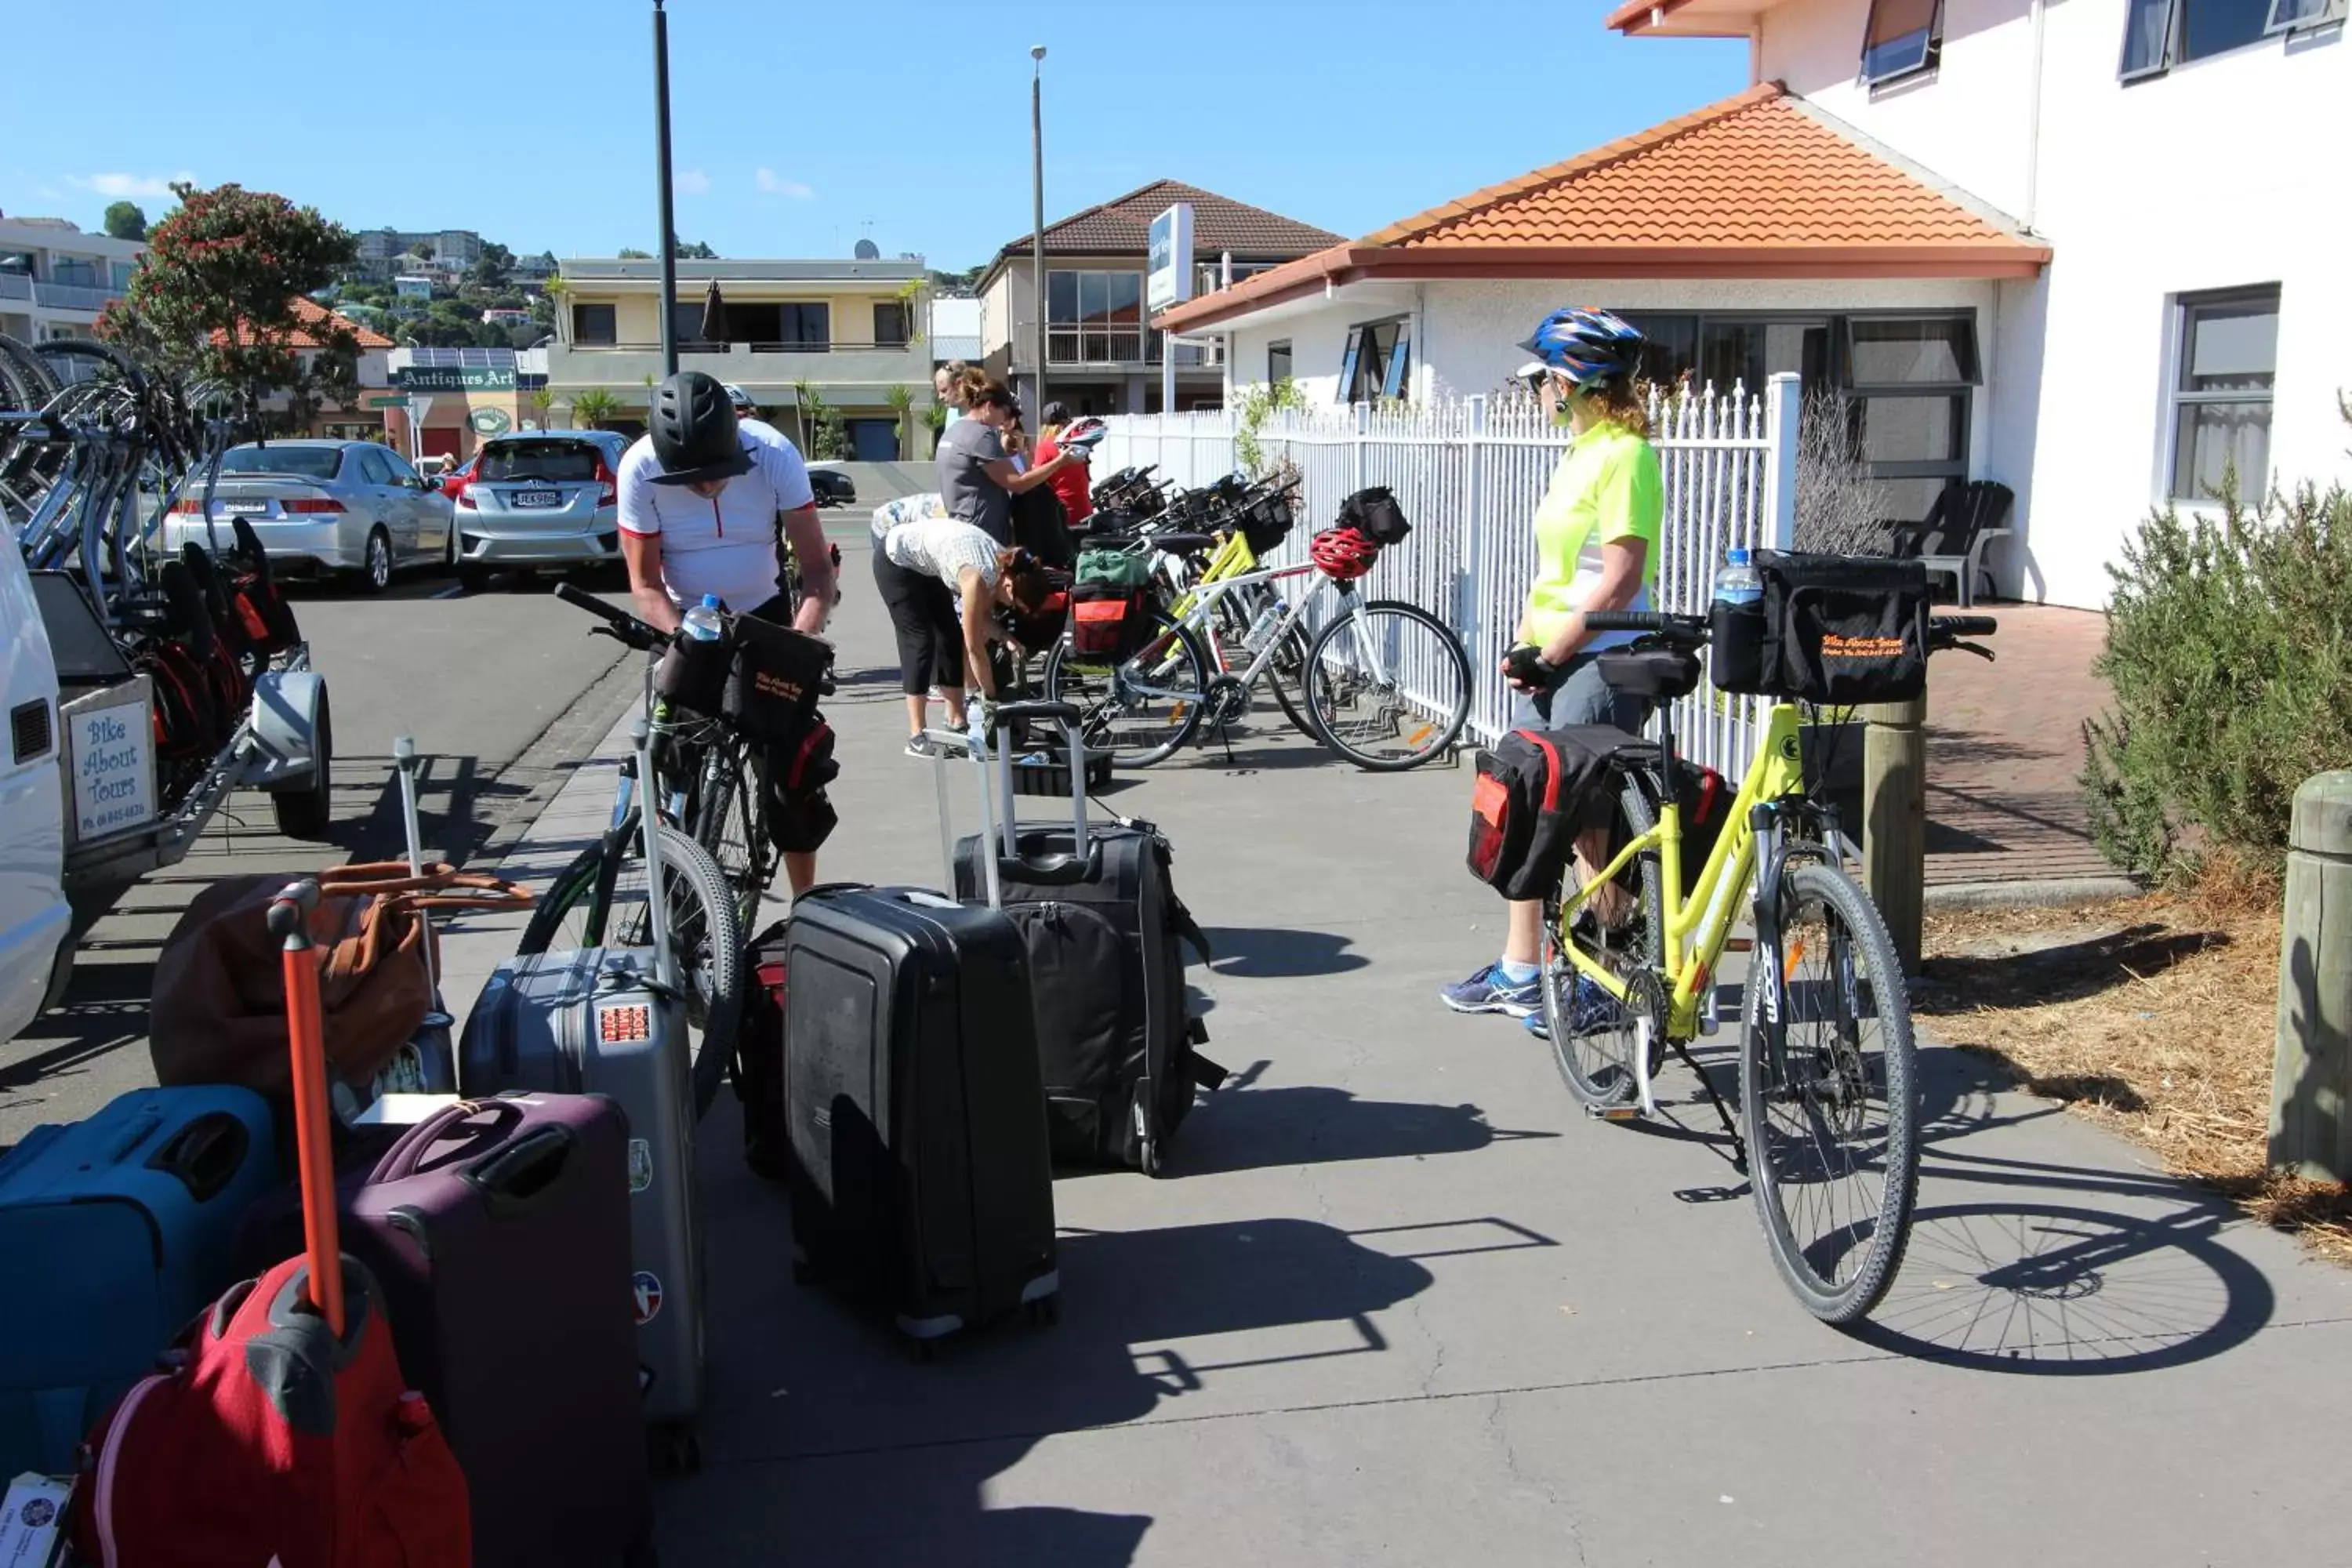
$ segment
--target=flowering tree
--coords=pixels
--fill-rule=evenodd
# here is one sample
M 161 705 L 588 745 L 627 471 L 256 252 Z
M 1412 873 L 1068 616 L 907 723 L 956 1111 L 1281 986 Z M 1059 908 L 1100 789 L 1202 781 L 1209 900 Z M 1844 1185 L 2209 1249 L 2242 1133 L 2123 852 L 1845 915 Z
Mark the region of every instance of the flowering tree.
M 280 393 L 287 397 L 286 422 L 294 428 L 305 425 L 324 400 L 347 403 L 356 397 L 357 338 L 330 315 L 305 321 L 296 315 L 298 300 L 331 283 L 356 258 L 352 234 L 311 207 L 229 184 L 206 191 L 181 183 L 171 187 L 181 204 L 149 232 L 149 247 L 122 298 L 109 305 L 97 331 L 162 371 L 223 385 L 241 415 L 257 419 L 265 401 Z M 317 345 L 297 347 L 298 331 Z

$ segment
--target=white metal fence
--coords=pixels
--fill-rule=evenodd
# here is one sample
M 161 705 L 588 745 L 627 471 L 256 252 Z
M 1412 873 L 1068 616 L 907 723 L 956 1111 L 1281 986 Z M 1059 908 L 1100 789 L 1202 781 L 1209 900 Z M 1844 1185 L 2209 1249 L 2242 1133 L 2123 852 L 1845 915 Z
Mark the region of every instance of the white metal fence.
M 1472 399 L 1391 409 L 1366 405 L 1276 414 L 1255 432 L 1261 471 L 1289 463 L 1302 477 L 1298 526 L 1276 560 L 1301 560 L 1309 534 L 1333 521 L 1346 495 L 1371 484 L 1391 488 L 1414 526 L 1405 543 L 1389 551 L 1364 586 L 1370 596 L 1406 599 L 1439 612 L 1464 638 L 1477 682 L 1469 731 L 1486 743 L 1507 730 L 1511 695 L 1497 668 L 1513 640 L 1535 566 L 1534 513 L 1569 438 L 1531 399 Z M 1739 387 L 1653 401 L 1652 428 L 1664 482 L 1664 520 L 1655 606 L 1703 613 L 1724 551 L 1734 546 L 1788 548 L 1793 525 L 1798 377 L 1775 374 L 1760 398 Z M 1101 477 L 1130 466 L 1156 465 L 1156 477 L 1188 488 L 1207 484 L 1239 468 L 1237 426 L 1230 412 L 1114 417 L 1092 465 Z M 1735 775 L 1746 767 L 1761 724 L 1759 700 L 1717 693 L 1705 684 L 1675 710 L 1683 753 Z

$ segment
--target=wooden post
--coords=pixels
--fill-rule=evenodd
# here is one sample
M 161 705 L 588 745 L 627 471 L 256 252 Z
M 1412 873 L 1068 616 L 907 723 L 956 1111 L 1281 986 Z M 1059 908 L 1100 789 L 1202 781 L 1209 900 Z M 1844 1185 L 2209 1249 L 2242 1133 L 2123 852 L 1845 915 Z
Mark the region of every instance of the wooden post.
M 2294 801 L 2286 874 L 2268 1155 L 2271 1164 L 2307 1177 L 2339 1182 L 2352 1179 L 2352 771 L 2315 774 L 2299 788 Z
M 1922 935 L 1926 841 L 1925 798 L 1925 721 L 1927 705 L 1925 696 L 1906 702 L 1861 707 L 1857 711 L 1864 725 L 1862 847 L 1866 887 L 1885 919 L 1906 975 L 1918 972 Z

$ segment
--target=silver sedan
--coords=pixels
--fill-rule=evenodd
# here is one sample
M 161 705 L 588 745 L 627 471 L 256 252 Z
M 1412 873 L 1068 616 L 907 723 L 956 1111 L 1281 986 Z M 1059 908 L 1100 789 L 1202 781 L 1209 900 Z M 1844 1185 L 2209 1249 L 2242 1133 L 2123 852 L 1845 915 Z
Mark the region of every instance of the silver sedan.
M 452 501 L 429 485 L 397 452 L 378 443 L 353 440 L 292 439 L 239 446 L 225 453 L 208 512 L 201 483 L 179 499 L 164 521 L 163 545 L 173 552 L 186 540 L 225 549 L 231 518 L 244 517 L 277 567 L 345 574 L 368 593 L 383 592 L 402 566 L 423 563 L 454 564 L 456 542 Z

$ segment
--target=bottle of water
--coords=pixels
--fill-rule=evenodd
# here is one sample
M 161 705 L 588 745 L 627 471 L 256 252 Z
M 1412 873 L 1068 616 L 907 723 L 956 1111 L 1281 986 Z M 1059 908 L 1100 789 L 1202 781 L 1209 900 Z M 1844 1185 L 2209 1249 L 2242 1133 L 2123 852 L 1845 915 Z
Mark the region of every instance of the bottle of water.
M 698 605 L 688 609 L 682 617 L 681 631 L 686 637 L 692 640 L 715 643 L 722 639 L 721 603 L 717 595 L 706 594 Z
M 1717 575 L 1714 598 L 1718 603 L 1738 607 L 1760 603 L 1764 593 L 1761 578 L 1750 562 L 1749 551 L 1742 547 L 1732 547 L 1727 551 L 1725 563 Z

